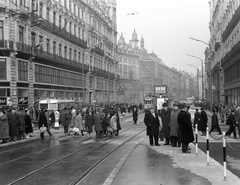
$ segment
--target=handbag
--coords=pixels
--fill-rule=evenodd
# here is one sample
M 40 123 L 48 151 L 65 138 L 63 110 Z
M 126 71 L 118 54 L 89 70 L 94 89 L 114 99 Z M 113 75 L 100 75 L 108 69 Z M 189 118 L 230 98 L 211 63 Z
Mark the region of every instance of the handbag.
M 45 126 L 41 126 L 43 127 L 40 127 L 40 133 L 43 133 L 47 131 L 47 128 Z

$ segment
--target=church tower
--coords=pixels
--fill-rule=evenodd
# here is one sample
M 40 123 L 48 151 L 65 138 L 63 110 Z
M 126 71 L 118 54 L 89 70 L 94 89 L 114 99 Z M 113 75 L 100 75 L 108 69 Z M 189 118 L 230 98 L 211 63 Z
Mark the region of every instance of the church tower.
M 138 38 L 137 34 L 134 27 L 134 31 L 132 35 L 132 40 L 131 41 L 133 49 L 139 49 L 138 44 L 139 41 Z

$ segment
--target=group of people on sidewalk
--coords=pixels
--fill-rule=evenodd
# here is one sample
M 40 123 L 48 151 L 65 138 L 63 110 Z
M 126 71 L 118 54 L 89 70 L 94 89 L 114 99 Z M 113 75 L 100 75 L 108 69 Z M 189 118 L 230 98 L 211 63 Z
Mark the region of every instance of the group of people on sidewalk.
M 33 118 L 31 112 L 31 110 L 27 109 L 24 110 L 21 106 L 18 110 L 15 108 L 8 108 L 0 107 L 0 140 L 2 140 L 2 143 L 13 142 L 19 140 L 26 139 L 32 136 L 33 131 L 33 127 L 32 122 Z
M 188 144 L 194 141 L 194 139 L 191 119 L 191 115 L 188 111 L 188 108 L 186 103 L 181 104 L 178 102 L 174 102 L 173 104 L 173 108 L 169 108 L 167 103 L 163 103 L 162 108 L 162 109 L 157 112 L 156 108 L 153 104 L 148 111 L 146 111 L 144 119 L 144 122 L 147 127 L 147 134 L 149 137 L 149 141 L 151 146 L 155 145 L 156 146 L 160 146 L 159 141 L 159 135 L 163 134 L 165 140 L 165 144 L 163 145 L 170 145 L 173 147 L 181 147 L 182 145 L 182 152 L 185 153 L 190 153 Z

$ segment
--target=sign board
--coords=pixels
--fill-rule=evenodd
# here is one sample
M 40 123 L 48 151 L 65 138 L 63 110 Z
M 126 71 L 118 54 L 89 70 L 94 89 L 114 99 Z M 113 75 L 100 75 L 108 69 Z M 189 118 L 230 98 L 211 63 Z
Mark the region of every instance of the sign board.
M 165 85 L 157 85 L 155 86 L 154 87 L 154 93 L 157 94 L 167 94 L 167 86 Z
M 162 109 L 162 105 L 164 102 L 164 98 L 157 98 L 157 110 L 158 110 Z
M 3 105 L 7 105 L 7 98 L 0 98 L 0 106 Z
M 28 103 L 28 97 L 19 97 L 18 100 L 18 104 L 21 105 L 27 105 Z
M 120 87 L 118 91 L 116 92 L 118 96 L 119 95 L 124 95 L 124 92 L 121 87 Z

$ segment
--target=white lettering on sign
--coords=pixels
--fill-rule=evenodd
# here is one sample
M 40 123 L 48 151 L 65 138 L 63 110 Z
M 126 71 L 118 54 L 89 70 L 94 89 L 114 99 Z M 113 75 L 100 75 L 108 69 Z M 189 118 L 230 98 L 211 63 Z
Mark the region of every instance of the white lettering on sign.
M 0 99 L 0 104 L 6 103 L 6 99 Z

